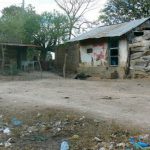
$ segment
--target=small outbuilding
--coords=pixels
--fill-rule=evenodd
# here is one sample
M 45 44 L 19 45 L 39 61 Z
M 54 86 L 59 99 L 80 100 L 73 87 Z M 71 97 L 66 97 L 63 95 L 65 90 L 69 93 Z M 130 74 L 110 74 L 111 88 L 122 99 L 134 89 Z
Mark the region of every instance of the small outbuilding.
M 149 75 L 150 69 L 150 18 L 142 18 L 144 19 L 135 20 L 128 22 L 113 25 L 105 26 L 101 26 L 97 27 L 70 40 L 65 48 L 60 46 L 56 51 L 56 66 L 62 67 L 64 58 L 60 56 L 64 56 L 64 53 L 67 53 L 67 66 L 69 66 L 67 69 L 69 72 L 71 68 L 75 71 L 84 73 L 90 75 L 94 75 L 99 76 L 102 78 L 123 78 L 129 75 L 135 76 L 138 71 L 138 74 Z
M 10 67 L 15 65 L 17 69 L 21 69 L 22 62 L 28 61 L 27 60 L 27 49 L 30 48 L 38 48 L 39 46 L 34 45 L 30 44 L 26 44 L 14 43 L 0 43 L 0 70 L 2 70 L 6 68 L 9 69 Z

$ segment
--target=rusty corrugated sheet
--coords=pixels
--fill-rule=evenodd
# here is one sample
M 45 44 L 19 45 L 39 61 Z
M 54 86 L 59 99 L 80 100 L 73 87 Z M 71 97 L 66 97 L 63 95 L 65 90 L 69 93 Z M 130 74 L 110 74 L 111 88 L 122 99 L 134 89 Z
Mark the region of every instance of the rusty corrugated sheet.
M 70 40 L 69 42 L 79 41 L 87 39 L 96 38 L 111 37 L 118 37 L 128 32 L 142 24 L 149 19 L 150 19 L 150 18 L 144 18 L 142 19 L 134 20 L 132 21 L 119 24 L 107 26 L 100 26 L 95 28 L 88 32 L 82 34 Z

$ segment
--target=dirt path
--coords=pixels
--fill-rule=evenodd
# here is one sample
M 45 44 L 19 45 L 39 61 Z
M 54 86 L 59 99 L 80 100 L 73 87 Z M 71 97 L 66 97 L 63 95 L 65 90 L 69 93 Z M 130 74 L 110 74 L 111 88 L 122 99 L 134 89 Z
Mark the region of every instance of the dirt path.
M 86 81 L 74 80 L 58 78 L 49 79 L 30 81 L 0 81 L 0 109 L 4 111 L 7 110 L 22 111 L 26 111 L 29 109 L 56 107 L 60 107 L 74 110 L 91 115 L 97 118 L 103 117 L 109 119 L 114 119 L 120 122 L 133 124 L 134 125 L 139 125 L 142 127 L 150 127 L 150 116 L 149 118 L 150 110 L 150 80 L 113 80 L 91 81 Z

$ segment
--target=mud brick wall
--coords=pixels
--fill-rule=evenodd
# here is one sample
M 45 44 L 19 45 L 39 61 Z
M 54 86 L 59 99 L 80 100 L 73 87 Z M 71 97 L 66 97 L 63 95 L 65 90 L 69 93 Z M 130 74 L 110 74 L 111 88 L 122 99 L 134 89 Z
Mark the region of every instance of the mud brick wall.
M 68 44 L 64 44 L 57 47 L 56 50 L 55 61 L 55 65 L 56 69 L 62 70 L 63 68 L 65 56 L 66 52 L 67 54 L 66 67 L 66 71 L 71 72 L 76 72 L 79 65 L 80 57 L 79 47 L 78 43 L 66 43 Z

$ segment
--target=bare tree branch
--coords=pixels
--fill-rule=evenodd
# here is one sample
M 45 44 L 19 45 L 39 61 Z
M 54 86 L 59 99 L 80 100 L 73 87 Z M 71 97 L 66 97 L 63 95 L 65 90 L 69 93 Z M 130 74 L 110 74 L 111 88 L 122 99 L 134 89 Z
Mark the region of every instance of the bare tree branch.
M 84 21 L 83 17 L 84 18 L 85 13 L 89 12 L 89 11 L 94 9 L 94 6 L 96 6 L 96 1 L 98 0 L 55 0 L 55 1 L 60 8 L 65 12 L 68 17 L 69 23 L 69 40 L 73 34 L 73 30 L 76 29 L 80 29 L 82 25 L 86 23 L 87 22 L 81 21 L 81 17 Z

